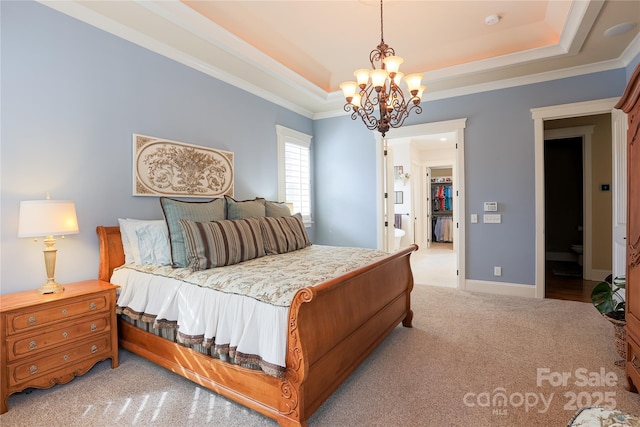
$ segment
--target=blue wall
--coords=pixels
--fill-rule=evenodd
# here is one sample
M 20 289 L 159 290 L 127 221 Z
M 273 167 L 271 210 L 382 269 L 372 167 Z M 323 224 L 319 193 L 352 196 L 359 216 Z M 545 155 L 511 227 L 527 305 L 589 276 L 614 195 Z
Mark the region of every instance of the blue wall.
M 1 72 L 1 280 L 1 294 L 36 288 L 46 280 L 42 255 L 43 243 L 16 237 L 20 200 L 43 199 L 47 190 L 53 199 L 70 199 L 76 202 L 80 233 L 57 242 L 58 254 L 56 277 L 61 283 L 96 277 L 98 268 L 97 225 L 117 225 L 117 217 L 163 218 L 157 197 L 132 197 L 132 133 L 138 133 L 227 150 L 235 153 L 235 194 L 238 199 L 260 196 L 277 199 L 276 123 L 312 135 L 313 121 L 234 87 L 34 2 L 0 2 L 2 55 Z
M 481 213 L 483 201 L 498 201 L 502 215 L 502 225 L 488 227 L 481 224 L 466 224 L 466 278 L 470 279 L 534 285 L 535 281 L 535 194 L 534 171 L 534 123 L 531 113 L 532 108 L 621 96 L 626 84 L 626 69 L 611 71 L 423 103 L 422 115 L 412 117 L 412 124 L 467 118 L 465 134 L 465 200 L 467 212 Z M 376 213 L 375 174 L 375 146 L 372 134 L 360 121 L 352 122 L 349 116 L 316 121 L 315 126 L 316 192 L 316 234 L 318 242 L 324 243 L 358 245 L 374 247 L 377 226 L 374 222 Z M 493 268 L 502 265 L 502 277 L 493 277 Z M 386 136 L 393 137 L 393 129 Z

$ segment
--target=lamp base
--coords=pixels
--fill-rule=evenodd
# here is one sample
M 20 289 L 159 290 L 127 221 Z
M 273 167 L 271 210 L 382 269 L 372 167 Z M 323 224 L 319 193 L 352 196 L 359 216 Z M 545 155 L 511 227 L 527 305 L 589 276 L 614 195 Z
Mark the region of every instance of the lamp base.
M 60 284 L 54 281 L 49 281 L 38 289 L 39 294 L 45 294 L 58 293 L 64 291 L 64 287 Z

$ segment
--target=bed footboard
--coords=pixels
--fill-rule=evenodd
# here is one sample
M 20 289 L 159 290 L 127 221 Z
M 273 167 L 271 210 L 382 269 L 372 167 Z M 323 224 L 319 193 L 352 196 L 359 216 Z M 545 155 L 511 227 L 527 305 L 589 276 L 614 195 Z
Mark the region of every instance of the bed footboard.
M 230 364 L 208 356 L 142 330 L 124 321 L 119 321 L 119 342 L 121 346 L 153 362 L 277 421 L 281 426 L 306 426 L 306 421 L 375 348 L 388 335 L 401 323 L 410 328 L 413 315 L 410 306 L 410 294 L 413 287 L 413 278 L 410 266 L 410 255 L 418 246 L 413 245 L 376 262 L 314 287 L 301 289 L 294 297 L 290 310 L 285 378 L 275 378 L 262 372 Z M 96 228 L 100 243 L 99 279 L 109 281 L 114 268 L 125 263 L 119 227 L 100 227 Z
M 410 255 L 418 246 L 413 245 L 372 265 L 356 270 L 336 279 L 316 287 L 303 289 L 294 297 L 289 316 L 289 335 L 287 361 L 287 369 L 296 372 L 287 375 L 296 390 L 304 390 L 304 396 L 300 396 L 299 407 L 302 420 L 307 419 L 386 337 L 402 322 L 405 327 L 411 327 L 413 315 L 410 306 L 410 296 L 413 286 L 413 278 L 410 267 Z

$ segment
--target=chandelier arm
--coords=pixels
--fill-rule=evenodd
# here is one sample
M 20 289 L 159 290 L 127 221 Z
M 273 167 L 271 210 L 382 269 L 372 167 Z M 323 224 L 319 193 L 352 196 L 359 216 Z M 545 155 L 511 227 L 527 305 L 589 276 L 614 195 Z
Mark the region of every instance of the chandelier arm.
M 411 106 L 391 115 L 391 118 L 389 123 L 392 128 L 397 128 L 403 126 L 404 122 L 409 116 L 413 111 L 416 114 L 422 114 L 422 107 L 418 104 L 411 104 Z
M 365 113 L 362 108 L 360 108 L 352 114 L 352 119 L 356 120 L 354 116 L 357 112 L 357 114 L 362 120 L 365 125 L 369 130 L 373 130 L 378 128 L 379 123 L 378 119 L 374 116 Z

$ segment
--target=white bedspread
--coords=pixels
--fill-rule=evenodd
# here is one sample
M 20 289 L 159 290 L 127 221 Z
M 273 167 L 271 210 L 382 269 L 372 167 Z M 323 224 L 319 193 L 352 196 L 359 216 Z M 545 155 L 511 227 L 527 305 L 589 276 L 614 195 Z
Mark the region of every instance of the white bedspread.
M 178 329 L 178 341 L 186 343 L 213 346 L 214 353 L 231 356 L 238 363 L 258 364 L 268 374 L 281 376 L 285 368 L 288 314 L 290 304 L 296 292 L 303 287 L 316 285 L 373 262 L 389 254 L 377 250 L 313 245 L 302 250 L 259 258 L 235 265 L 194 272 L 186 268 L 127 264 L 114 271 L 111 282 L 121 286 L 117 304 L 118 310 L 136 319 L 155 321 L 156 325 L 175 325 Z

